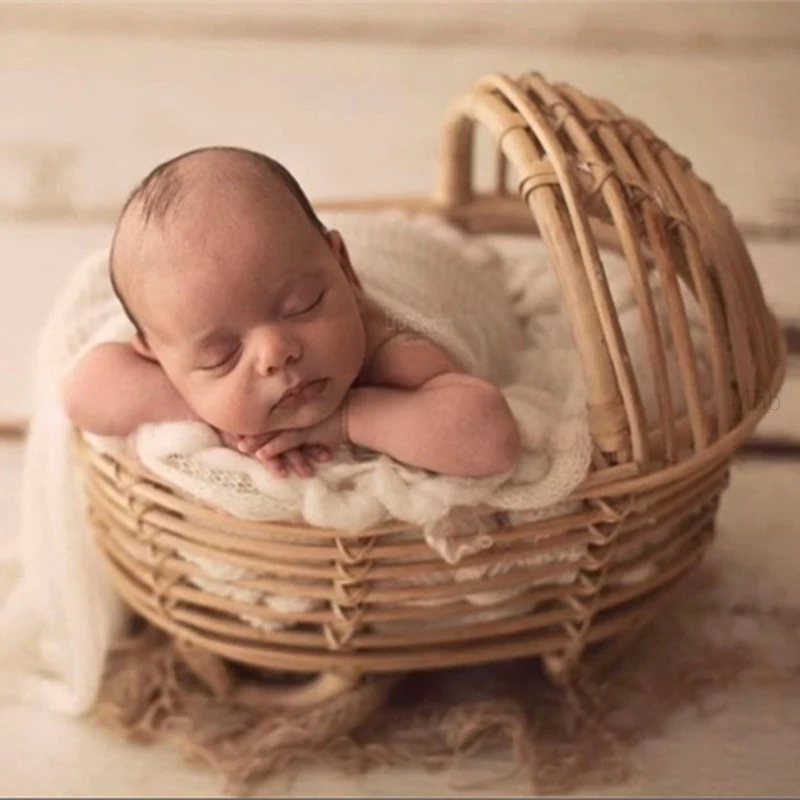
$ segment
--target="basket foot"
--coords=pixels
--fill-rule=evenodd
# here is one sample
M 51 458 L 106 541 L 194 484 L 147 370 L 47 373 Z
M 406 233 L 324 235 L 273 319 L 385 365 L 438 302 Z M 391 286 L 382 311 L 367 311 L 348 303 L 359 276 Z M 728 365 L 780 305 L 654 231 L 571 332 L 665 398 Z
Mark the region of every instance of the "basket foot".
M 285 686 L 269 685 L 265 682 L 249 681 L 234 689 L 230 698 L 239 704 L 258 709 L 293 708 L 308 708 L 325 703 L 356 688 L 360 680 L 360 675 L 354 674 L 345 675 L 331 672 L 321 673 L 302 685 Z
M 326 702 L 355 689 L 359 684 L 361 675 L 355 673 L 347 674 L 328 672 L 320 673 L 301 685 L 283 685 L 256 680 L 238 681 L 224 659 L 185 640 L 176 640 L 175 645 L 177 653 L 183 662 L 194 674 L 216 697 L 234 701 L 240 704 L 259 709 L 294 708 L 309 708 Z
M 547 678 L 556 686 L 564 686 L 574 682 L 579 675 L 584 678 L 599 675 L 612 668 L 618 663 L 646 627 L 646 620 L 642 620 L 625 631 L 614 635 L 606 640 L 575 652 L 543 654 L 541 661 Z

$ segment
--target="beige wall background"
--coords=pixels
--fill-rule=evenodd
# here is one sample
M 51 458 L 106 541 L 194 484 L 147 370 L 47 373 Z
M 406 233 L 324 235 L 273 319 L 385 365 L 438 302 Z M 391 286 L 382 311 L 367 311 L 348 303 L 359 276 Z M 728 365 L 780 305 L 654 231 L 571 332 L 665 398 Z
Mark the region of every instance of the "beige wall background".
M 137 180 L 158 162 L 183 150 L 211 143 L 237 144 L 266 150 L 289 165 L 314 198 L 427 192 L 432 183 L 441 120 L 448 102 L 485 73 L 537 70 L 553 81 L 566 80 L 639 116 L 690 159 L 732 209 L 744 231 L 771 304 L 785 319 L 800 319 L 800 2 L 423 2 L 50 2 L 0 2 L 0 434 L 3 420 L 28 416 L 31 403 L 29 373 L 37 331 L 70 270 L 88 251 L 107 246 L 117 208 Z M 796 658 L 797 585 L 800 578 L 796 462 L 773 461 L 738 462 L 721 512 L 719 541 L 711 557 L 711 573 L 725 582 L 687 596 L 689 617 L 716 631 L 732 629 L 765 658 Z M 639 772 L 624 786 L 598 787 L 597 796 L 793 796 L 799 784 L 800 698 L 790 685 L 745 686 L 712 704 L 715 714 L 676 714 L 655 738 L 634 752 Z M 209 796 L 221 788 L 205 771 L 189 767 L 169 748 L 148 748 L 120 742 L 87 723 L 0 705 L 0 796 Z M 439 777 L 409 769 L 389 770 L 363 778 L 343 778 L 318 766 L 293 787 L 297 796 L 442 796 L 453 789 Z M 17 537 L 23 446 L 0 435 L 0 582 L 6 577 L 1 561 Z M 795 370 L 761 431 L 784 437 L 800 433 L 800 384 Z M 497 776 L 509 765 L 489 760 L 488 772 Z M 528 784 L 514 783 L 509 794 L 528 796 Z M 481 783 L 463 796 L 479 796 L 493 787 Z
M 87 251 L 107 244 L 116 209 L 135 182 L 160 161 L 183 150 L 210 143 L 231 143 L 264 150 L 287 163 L 314 197 L 427 192 L 431 186 L 441 119 L 448 102 L 487 72 L 541 71 L 550 80 L 565 80 L 607 98 L 646 121 L 692 161 L 729 204 L 747 233 L 772 300 L 786 313 L 797 307 L 796 239 L 800 239 L 800 100 L 800 3 L 786 2 L 423 2 L 97 2 L 0 2 L 0 344 L 0 418 L 23 417 L 30 407 L 28 371 L 36 333 L 67 273 Z

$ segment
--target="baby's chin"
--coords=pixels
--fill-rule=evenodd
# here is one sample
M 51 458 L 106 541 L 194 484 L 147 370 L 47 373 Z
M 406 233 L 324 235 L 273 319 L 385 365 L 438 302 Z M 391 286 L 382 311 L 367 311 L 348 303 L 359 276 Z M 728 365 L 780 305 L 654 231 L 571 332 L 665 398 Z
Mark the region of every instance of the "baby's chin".
M 285 418 L 272 420 L 270 424 L 280 429 L 303 429 L 312 427 L 324 421 L 337 409 L 341 401 L 337 402 L 333 399 L 325 397 L 312 401 L 286 415 Z
M 312 427 L 324 421 L 336 410 L 341 403 L 341 399 L 334 397 L 322 397 L 311 401 L 296 409 L 288 410 L 278 413 L 273 412 L 265 416 L 255 413 L 249 417 L 246 424 L 242 424 L 242 418 L 238 418 L 235 433 L 246 436 L 255 436 L 274 431 L 296 429 L 304 429 Z

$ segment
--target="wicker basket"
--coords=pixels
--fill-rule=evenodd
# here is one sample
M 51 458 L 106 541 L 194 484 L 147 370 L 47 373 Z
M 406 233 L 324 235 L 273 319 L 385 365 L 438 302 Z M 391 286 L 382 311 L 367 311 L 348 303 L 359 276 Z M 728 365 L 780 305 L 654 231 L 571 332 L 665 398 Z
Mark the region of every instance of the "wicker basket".
M 727 484 L 731 457 L 762 417 L 783 381 L 786 355 L 780 329 L 766 305 L 753 265 L 729 211 L 683 159 L 645 126 L 605 101 L 590 98 L 568 85 L 551 85 L 535 73 L 515 79 L 490 74 L 457 100 L 446 115 L 435 197 L 318 204 L 322 210 L 401 208 L 436 213 L 470 233 L 541 236 L 557 276 L 584 371 L 594 452 L 592 473 L 570 499 L 581 501 L 577 512 L 520 526 L 507 525 L 495 534 L 497 546 L 457 566 L 499 566 L 475 581 L 447 580 L 448 567 L 407 524 L 395 523 L 366 531 L 346 532 L 292 525 L 246 523 L 184 499 L 132 461 L 97 454 L 77 438 L 92 521 L 118 591 L 129 605 L 158 627 L 206 652 L 255 667 L 315 675 L 308 683 L 275 692 L 276 703 L 315 703 L 356 685 L 364 674 L 443 668 L 540 654 L 552 676 L 566 680 L 596 645 L 616 646 L 646 624 L 711 542 L 719 499 Z M 649 428 L 599 254 L 600 247 L 618 250 L 629 265 L 658 398 L 659 424 Z M 252 588 L 318 600 L 316 611 L 279 611 L 207 592 L 196 585 L 201 570 L 187 555 L 253 571 Z M 712 388 L 704 398 L 679 284 L 687 286 L 699 304 L 707 336 Z M 475 189 L 475 132 L 488 130 L 496 153 L 496 187 L 482 194 Z M 580 561 L 503 569 L 509 551 L 525 556 L 573 545 L 584 549 Z M 687 413 L 672 412 L 664 337 L 672 340 Z M 669 332 L 658 327 L 647 276 L 657 274 L 668 308 Z M 466 599 L 479 591 L 511 590 L 482 618 Z M 294 623 L 289 629 L 271 630 L 247 622 L 253 618 Z M 636 566 L 645 577 L 634 582 L 616 579 Z M 407 581 L 409 575 L 432 580 Z

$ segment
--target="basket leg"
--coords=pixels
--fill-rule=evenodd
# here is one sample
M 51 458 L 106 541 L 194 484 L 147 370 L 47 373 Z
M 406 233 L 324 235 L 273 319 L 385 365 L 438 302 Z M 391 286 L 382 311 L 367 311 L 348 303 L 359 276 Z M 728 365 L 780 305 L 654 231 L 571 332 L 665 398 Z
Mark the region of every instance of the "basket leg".
M 196 676 L 216 697 L 229 699 L 250 707 L 269 709 L 284 708 L 307 708 L 327 702 L 356 688 L 362 676 L 356 673 L 349 674 L 328 672 L 319 673 L 301 685 L 279 685 L 257 680 L 237 681 L 223 658 L 196 646 L 184 639 L 175 639 L 176 653 Z
M 618 634 L 592 648 L 587 650 L 582 661 L 582 666 L 588 674 L 599 675 L 617 666 L 645 630 L 648 620 L 644 619 L 638 623 L 631 626 L 628 630 Z
M 624 631 L 617 634 L 602 642 L 582 650 L 579 658 L 570 659 L 563 654 L 549 654 L 542 656 L 541 661 L 548 679 L 555 685 L 567 685 L 575 679 L 579 670 L 582 677 L 598 675 L 613 667 L 619 662 L 646 627 L 647 620 L 643 620 Z
M 286 686 L 270 685 L 265 682 L 251 681 L 243 683 L 232 692 L 231 698 L 238 703 L 257 709 L 294 708 L 308 708 L 325 703 L 356 688 L 359 684 L 361 675 L 355 674 L 343 674 L 331 672 L 323 672 L 301 685 Z

